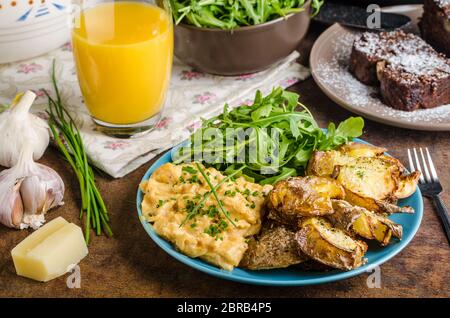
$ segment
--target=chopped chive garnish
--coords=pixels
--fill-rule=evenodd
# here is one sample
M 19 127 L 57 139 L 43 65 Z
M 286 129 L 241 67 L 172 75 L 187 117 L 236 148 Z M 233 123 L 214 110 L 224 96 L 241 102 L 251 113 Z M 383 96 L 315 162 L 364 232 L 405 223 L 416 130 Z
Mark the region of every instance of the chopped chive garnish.
M 221 210 L 224 215 L 232 224 L 232 225 L 236 227 L 235 223 L 231 220 L 229 213 L 224 207 L 222 201 L 220 200 L 215 188 L 212 184 L 209 178 L 204 171 L 198 162 L 195 163 L 198 169 L 208 184 L 211 190 L 211 191 L 216 199 Z
M 192 174 L 197 174 L 198 171 L 192 167 L 190 166 L 183 166 L 182 169 L 183 172 L 186 172 Z
M 188 220 L 194 217 L 198 212 L 200 208 L 202 208 L 207 199 L 211 196 L 212 192 L 212 190 L 205 193 L 204 193 L 203 197 L 199 203 L 190 211 L 188 211 L 188 215 L 186 217 L 180 225 L 181 228 L 187 221 Z M 216 186 L 211 188 L 218 189 L 219 189 L 222 184 L 226 182 L 232 177 L 237 174 L 241 172 L 246 166 L 244 165 L 234 172 L 228 176 L 222 179 Z M 231 223 L 234 225 L 232 221 Z

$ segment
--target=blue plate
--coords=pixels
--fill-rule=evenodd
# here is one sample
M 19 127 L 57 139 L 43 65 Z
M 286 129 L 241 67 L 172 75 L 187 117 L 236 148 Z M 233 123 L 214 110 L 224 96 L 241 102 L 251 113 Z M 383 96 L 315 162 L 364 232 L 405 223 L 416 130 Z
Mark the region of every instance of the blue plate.
M 225 279 L 244 283 L 261 285 L 282 286 L 297 286 L 319 284 L 345 279 L 371 270 L 375 267 L 387 261 L 393 257 L 406 247 L 413 238 L 419 228 L 423 214 L 423 202 L 421 193 L 418 186 L 415 193 L 408 198 L 399 201 L 400 206 L 408 205 L 415 209 L 415 214 L 395 214 L 390 217 L 393 221 L 403 226 L 403 239 L 400 241 L 393 240 L 389 245 L 383 248 L 373 244 L 369 244 L 369 249 L 366 255 L 368 261 L 365 265 L 350 271 L 344 271 L 336 270 L 324 272 L 303 272 L 294 268 L 278 269 L 258 271 L 247 270 L 239 268 L 230 271 L 226 271 L 211 265 L 199 259 L 191 258 L 182 254 L 176 250 L 172 244 L 159 237 L 153 229 L 151 224 L 144 219 L 141 209 L 141 204 L 144 195 L 142 191 L 138 190 L 137 197 L 137 206 L 139 218 L 144 228 L 154 242 L 171 256 L 183 263 L 198 270 L 217 277 Z M 157 168 L 166 163 L 172 162 L 172 152 L 168 151 L 151 166 L 142 179 L 142 181 L 148 180 L 152 174 Z M 367 143 L 359 139 L 355 139 L 356 142 Z

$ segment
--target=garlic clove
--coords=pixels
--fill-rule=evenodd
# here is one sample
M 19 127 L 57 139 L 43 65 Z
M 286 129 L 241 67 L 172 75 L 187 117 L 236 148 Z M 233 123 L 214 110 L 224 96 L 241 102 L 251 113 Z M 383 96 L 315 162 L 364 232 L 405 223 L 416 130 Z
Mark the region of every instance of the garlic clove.
M 44 120 L 29 112 L 31 106 L 36 96 L 33 92 L 28 91 L 15 99 L 19 100 L 6 110 L 0 114 L 0 130 L 2 133 L 0 136 L 0 165 L 7 167 L 12 167 L 18 162 L 20 155 L 20 151 L 26 143 L 32 144 L 33 152 L 33 159 L 38 160 L 43 154 L 48 146 L 50 138 L 48 125 Z
M 2 173 L 0 176 L 0 182 L 2 182 L 2 185 L 7 187 L 0 187 L 0 223 L 12 228 L 19 228 L 22 221 L 23 215 L 23 205 L 22 200 L 19 189 L 21 185 L 22 179 L 12 179 L 11 176 L 6 176 Z
M 19 191 L 15 191 L 12 197 L 13 203 L 12 201 L 11 210 L 11 219 L 13 227 L 18 228 L 19 228 L 23 218 L 23 205 L 21 196 Z
M 39 171 L 39 175 L 41 183 L 45 185 L 45 203 L 43 207 L 43 211 L 45 212 L 54 207 L 59 206 L 64 204 L 63 200 L 65 189 L 64 183 L 59 175 L 56 171 L 49 167 L 41 164 L 35 163 Z
M 59 201 L 58 201 L 56 193 L 54 193 L 52 189 L 51 189 L 46 192 L 46 198 L 44 204 L 42 208 L 42 211 L 46 211 L 45 212 L 49 210 L 53 207 L 55 207 L 64 203 Z
M 36 164 L 36 174 L 25 178 L 20 188 L 20 192 L 23 199 L 24 211 L 27 214 L 35 214 L 46 213 L 49 209 L 63 204 L 64 188 L 64 183 L 57 173 L 52 169 L 46 166 L 40 164 Z
M 20 193 L 23 199 L 24 212 L 28 214 L 39 214 L 45 212 L 44 209 L 46 198 L 46 190 L 45 185 L 41 184 L 40 178 L 36 175 L 32 175 L 24 179 L 20 187 Z

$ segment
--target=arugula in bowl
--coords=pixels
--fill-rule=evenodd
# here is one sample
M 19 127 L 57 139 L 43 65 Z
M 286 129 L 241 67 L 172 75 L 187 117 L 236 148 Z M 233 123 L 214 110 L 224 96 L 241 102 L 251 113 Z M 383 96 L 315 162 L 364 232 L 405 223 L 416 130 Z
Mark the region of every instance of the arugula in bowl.
M 290 14 L 300 12 L 305 10 L 305 5 L 309 0 L 169 0 L 175 24 L 184 23 L 205 28 L 215 28 L 229 30 L 244 26 L 258 25 Z M 325 0 L 311 0 L 311 6 L 313 11 L 313 15 L 317 14 Z

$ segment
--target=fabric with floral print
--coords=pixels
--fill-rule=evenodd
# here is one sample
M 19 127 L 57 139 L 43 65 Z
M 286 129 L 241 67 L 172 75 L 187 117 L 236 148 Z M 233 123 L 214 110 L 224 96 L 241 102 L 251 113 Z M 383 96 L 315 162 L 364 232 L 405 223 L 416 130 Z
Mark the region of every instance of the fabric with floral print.
M 194 95 L 193 103 L 195 104 L 199 104 L 203 105 L 211 102 L 214 101 L 215 97 L 216 97 L 214 93 L 208 92 L 204 92 L 199 94 Z
M 20 73 L 28 74 L 30 73 L 34 73 L 38 71 L 43 69 L 42 65 L 38 64 L 34 63 L 24 63 L 19 65 L 17 69 L 17 72 Z
M 38 96 L 32 110 L 40 116 L 46 118 L 45 110 L 47 106 L 47 100 L 42 91 L 46 90 L 53 93 L 50 75 L 51 71 L 52 61 L 56 60 L 56 77 L 62 94 L 62 98 L 76 121 L 83 138 L 89 158 L 97 167 L 114 177 L 122 177 L 150 160 L 163 151 L 168 149 L 186 139 L 193 132 L 201 126 L 201 118 L 209 118 L 220 113 L 225 103 L 233 107 L 249 103 L 258 89 L 266 94 L 275 86 L 287 87 L 310 76 L 309 69 L 297 63 L 298 52 L 294 52 L 284 60 L 267 70 L 258 73 L 232 77 L 222 77 L 198 72 L 174 59 L 172 77 L 166 103 L 160 121 L 152 132 L 125 140 L 107 136 L 96 130 L 85 107 L 78 85 L 70 44 L 66 44 L 59 49 L 42 56 L 26 61 L 0 65 L 0 105 L 8 105 L 18 92 L 33 90 Z

